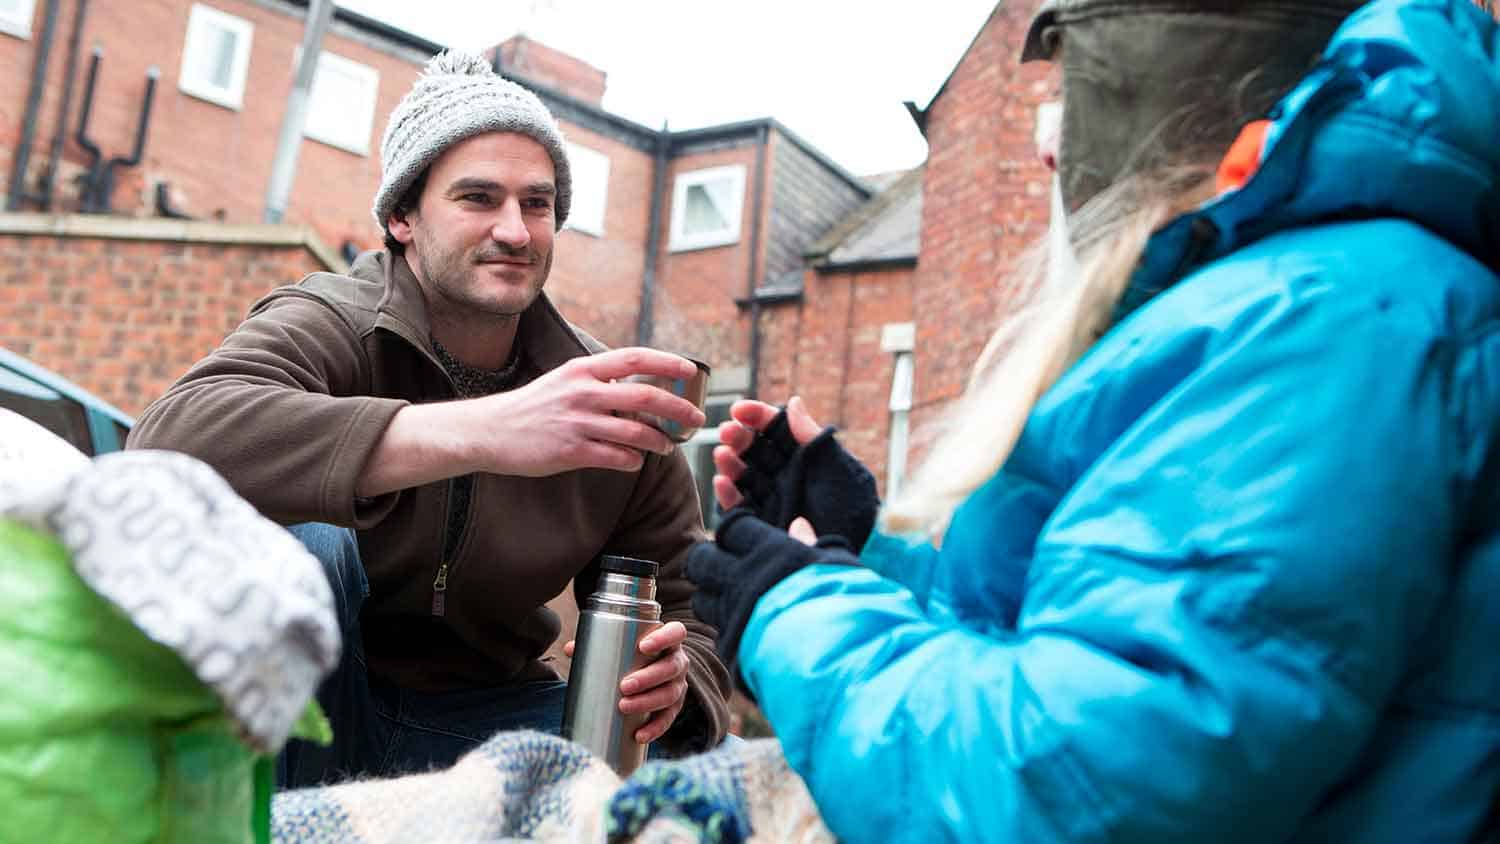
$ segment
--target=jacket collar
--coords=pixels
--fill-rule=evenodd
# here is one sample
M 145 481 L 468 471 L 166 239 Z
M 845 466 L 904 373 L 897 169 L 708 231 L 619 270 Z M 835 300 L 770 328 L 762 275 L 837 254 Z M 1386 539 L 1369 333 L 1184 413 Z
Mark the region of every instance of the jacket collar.
M 363 280 L 380 282 L 385 290 L 378 304 L 374 327 L 396 334 L 421 351 L 440 369 L 431 341 L 430 323 L 424 294 L 404 257 L 383 250 L 360 255 L 348 273 Z M 531 362 L 541 371 L 548 371 L 575 357 L 586 355 L 592 351 L 578 333 L 561 315 L 543 291 L 520 317 L 516 340 Z
M 1500 149 L 1492 140 L 1500 135 L 1500 110 L 1493 105 L 1500 88 L 1499 32 L 1494 21 L 1466 0 L 1377 0 L 1352 16 L 1331 41 L 1320 64 L 1274 109 L 1256 172 L 1241 189 L 1230 191 L 1170 223 L 1152 237 L 1115 316 L 1121 318 L 1198 267 L 1278 231 L 1335 219 L 1394 217 L 1416 221 L 1492 268 L 1500 269 Z

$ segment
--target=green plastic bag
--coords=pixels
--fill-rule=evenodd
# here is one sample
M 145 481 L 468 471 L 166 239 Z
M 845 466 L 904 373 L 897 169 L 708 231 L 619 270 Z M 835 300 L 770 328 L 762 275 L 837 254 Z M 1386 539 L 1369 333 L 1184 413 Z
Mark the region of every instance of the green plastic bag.
M 51 536 L 14 521 L 0 521 L 0 701 L 0 841 L 237 844 L 268 841 L 273 758 L 255 752 L 237 737 L 236 726 L 214 693 L 200 681 L 174 651 L 147 638 L 123 613 L 88 587 L 74 572 L 67 549 Z M 293 735 L 327 742 L 328 726 L 312 702 Z

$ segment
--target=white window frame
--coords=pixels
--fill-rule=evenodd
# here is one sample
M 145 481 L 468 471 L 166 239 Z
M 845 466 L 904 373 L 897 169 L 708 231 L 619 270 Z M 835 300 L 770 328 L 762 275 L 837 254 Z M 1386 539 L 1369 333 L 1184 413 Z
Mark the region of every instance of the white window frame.
M 375 68 L 327 51 L 320 51 L 318 58 L 318 66 L 309 96 L 303 132 L 304 137 L 362 156 L 369 154 L 379 88 L 379 73 Z M 320 103 L 319 82 L 326 70 L 333 73 L 342 73 L 360 83 L 361 113 L 353 122 L 340 121 L 319 126 L 316 121 L 322 116 L 339 113 Z
M 890 430 L 888 441 L 885 496 L 887 500 L 893 499 L 899 492 L 905 480 L 909 445 L 909 418 L 913 403 L 914 385 L 914 362 L 915 326 L 913 322 L 885 324 L 882 329 L 881 349 L 894 355 L 891 388 L 888 403 Z
M 610 162 L 609 156 L 597 150 L 571 142 L 566 142 L 568 157 L 572 169 L 573 183 L 572 204 L 564 227 L 602 238 L 605 233 L 605 220 L 607 211 Z
M 179 89 L 192 96 L 237 111 L 242 108 L 254 29 L 253 24 L 249 21 L 200 3 L 194 3 L 190 12 L 178 82 Z M 194 59 L 198 50 L 204 49 L 201 33 L 210 26 L 226 29 L 235 34 L 235 51 L 231 64 L 229 85 L 222 88 L 211 81 L 190 76 L 195 67 Z
M 20 0 L 20 7 L 13 13 L 0 13 L 0 33 L 8 34 L 24 40 L 30 40 L 32 34 L 31 26 L 35 13 L 36 4 L 34 0 Z
M 737 243 L 741 237 L 743 207 L 745 197 L 746 165 L 736 164 L 702 169 L 678 174 L 674 188 L 669 251 L 683 251 L 721 246 Z M 686 220 L 686 198 L 690 188 L 725 179 L 730 180 L 735 199 L 727 210 L 727 226 L 718 231 L 689 234 L 683 231 Z

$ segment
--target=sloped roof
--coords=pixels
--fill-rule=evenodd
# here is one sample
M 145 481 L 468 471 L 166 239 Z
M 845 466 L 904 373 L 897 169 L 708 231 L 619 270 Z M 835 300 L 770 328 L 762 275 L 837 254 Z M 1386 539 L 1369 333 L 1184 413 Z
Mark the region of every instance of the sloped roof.
M 929 98 L 926 106 L 919 107 L 914 101 L 905 101 L 904 106 L 922 134 L 926 136 L 926 115 L 946 90 L 954 75 L 973 49 L 1004 3 L 997 2 L 973 36 L 969 44 L 960 55 L 935 93 Z
M 824 271 L 862 266 L 915 262 L 919 253 L 922 205 L 923 167 L 918 167 L 904 173 L 883 191 L 839 223 L 805 253 L 813 266 Z
M 866 196 L 876 191 L 774 117 L 757 118 L 687 130 L 656 130 L 605 110 L 601 105 L 581 99 L 552 85 L 507 68 L 504 75 L 528 88 L 540 98 L 555 118 L 586 127 L 643 150 L 653 151 L 659 138 L 665 138 L 669 148 L 713 138 L 738 136 L 751 137 L 765 128 L 778 132 L 826 169 Z M 333 14 L 336 19 L 376 37 L 430 56 L 446 50 L 445 46 L 370 17 L 336 6 Z M 280 0 L 286 4 L 303 9 L 309 8 L 310 0 Z M 518 35 L 549 50 L 560 52 L 538 40 Z M 582 59 L 563 53 L 567 58 L 586 64 Z M 485 56 L 493 56 L 493 48 L 483 51 Z

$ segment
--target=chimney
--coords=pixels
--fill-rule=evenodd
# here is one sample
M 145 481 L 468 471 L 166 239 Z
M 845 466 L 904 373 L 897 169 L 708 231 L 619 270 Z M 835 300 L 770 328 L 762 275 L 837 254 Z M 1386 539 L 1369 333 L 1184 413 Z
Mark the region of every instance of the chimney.
M 594 106 L 600 106 L 606 85 L 606 73 L 581 60 L 529 38 L 523 34 L 518 34 L 489 51 L 492 59 L 495 51 L 499 50 L 501 74 L 508 77 L 515 75 L 529 81 L 553 89 Z

